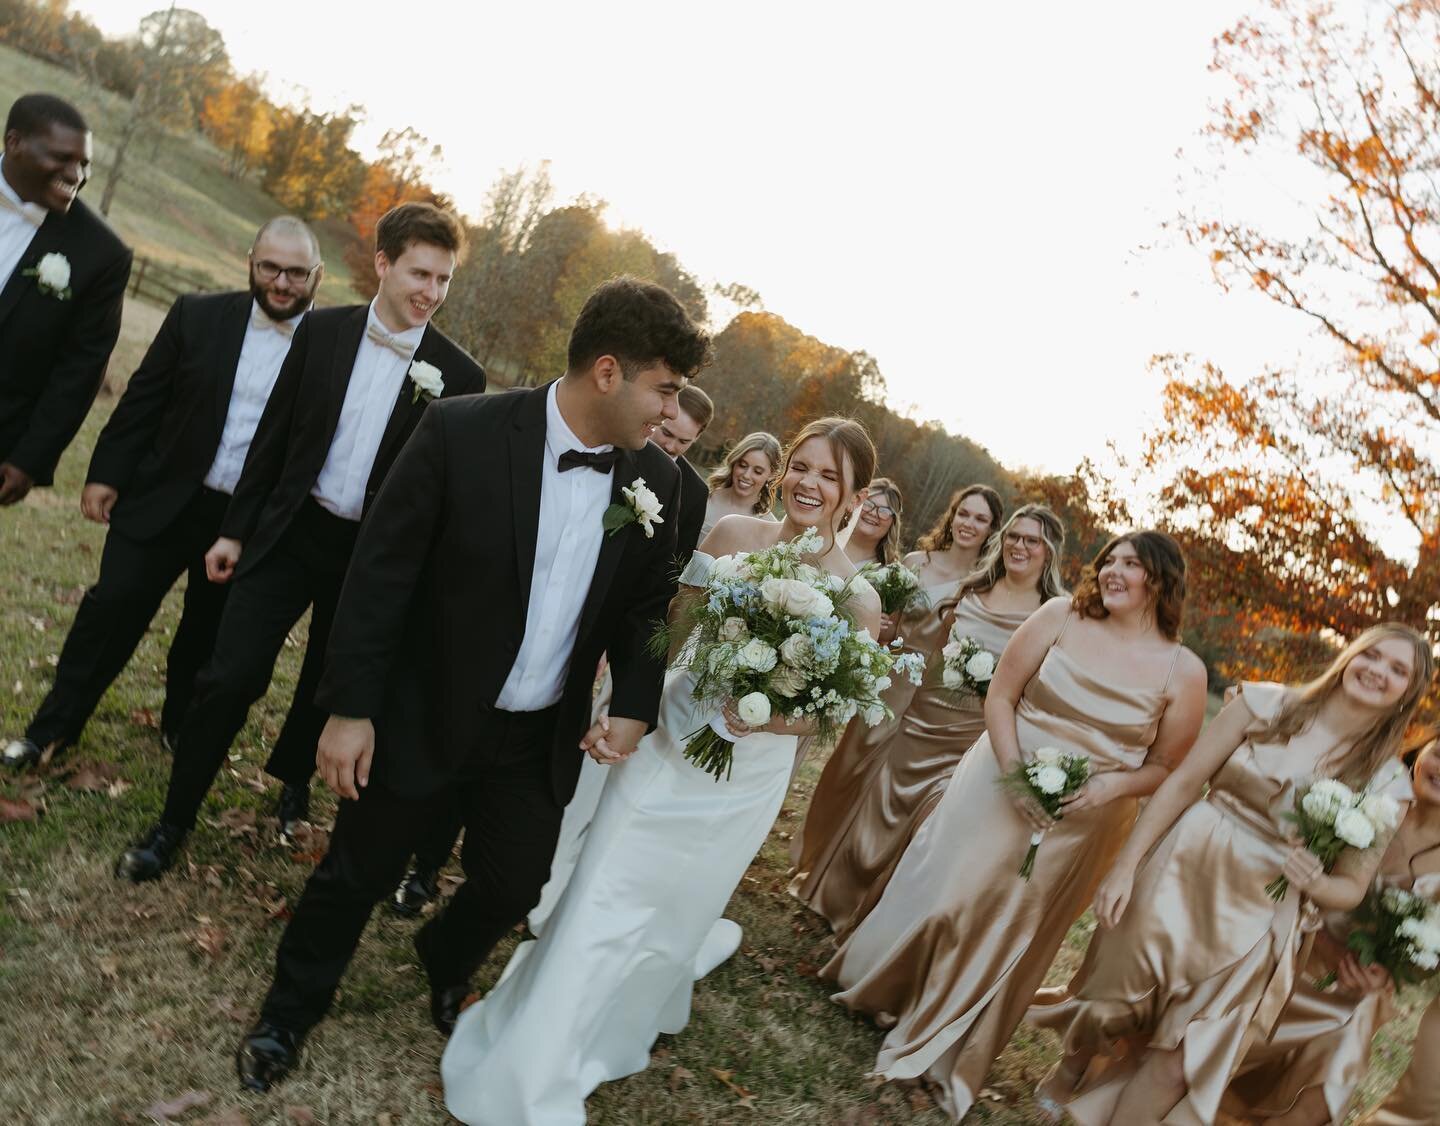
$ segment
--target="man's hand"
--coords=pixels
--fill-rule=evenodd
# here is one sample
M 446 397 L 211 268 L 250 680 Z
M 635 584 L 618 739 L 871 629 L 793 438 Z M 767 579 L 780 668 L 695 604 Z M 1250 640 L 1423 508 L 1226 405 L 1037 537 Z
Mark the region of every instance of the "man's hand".
M 634 752 L 647 727 L 642 721 L 620 717 L 612 717 L 602 713 L 580 742 L 580 748 L 602 765 L 615 765 L 627 758 Z
M 205 555 L 204 559 L 207 577 L 213 583 L 222 584 L 231 580 L 241 555 L 242 541 L 220 536 Z
M 118 499 L 118 491 L 111 486 L 96 482 L 84 485 L 80 502 L 82 514 L 91 521 L 102 524 L 109 524 L 111 510 Z
M 8 462 L 0 463 L 0 506 L 12 505 L 23 499 L 33 487 L 34 481 L 27 472 Z
M 367 786 L 374 750 L 375 736 L 371 720 L 330 716 L 319 739 L 317 754 L 317 769 L 325 784 L 341 798 L 359 800 L 359 789 Z

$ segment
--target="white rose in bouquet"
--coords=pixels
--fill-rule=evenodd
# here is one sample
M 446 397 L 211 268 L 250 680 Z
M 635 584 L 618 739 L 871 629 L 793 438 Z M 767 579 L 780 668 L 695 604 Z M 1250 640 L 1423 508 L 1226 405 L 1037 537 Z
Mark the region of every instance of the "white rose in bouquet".
M 1408 909 L 1415 897 L 1409 893 L 1401 889 L 1393 887 L 1386 887 L 1382 894 L 1382 904 L 1384 909 L 1395 915 L 1401 914 Z
M 1354 805 L 1355 796 L 1349 787 L 1333 779 L 1323 779 L 1315 782 L 1302 800 L 1303 810 L 1314 820 L 1327 824 L 1333 824 L 1340 811 Z
M 769 722 L 771 717 L 771 707 L 768 699 L 763 692 L 751 692 L 737 701 L 736 709 L 741 719 L 747 724 L 753 727 L 763 726 Z
M 790 617 L 805 618 L 828 617 L 833 614 L 833 602 L 824 594 L 805 583 L 798 580 L 777 578 L 770 578 L 763 581 L 760 586 L 761 597 L 773 611 Z
M 958 658 L 964 651 L 962 644 L 956 641 L 950 641 L 941 650 L 942 657 L 952 661 Z
M 712 648 L 707 657 L 708 671 L 713 674 L 721 672 L 734 667 L 736 653 L 736 645 L 722 644 Z
M 1369 819 L 1358 809 L 1351 808 L 1342 810 L 1335 818 L 1334 827 L 1336 836 L 1347 844 L 1358 849 L 1366 849 L 1375 841 L 1376 829 Z
M 809 672 L 815 653 L 814 642 L 805 634 L 793 634 L 782 643 L 779 650 L 781 660 L 796 669 Z
M 732 616 L 726 619 L 719 631 L 719 637 L 723 642 L 742 643 L 749 639 L 749 632 L 745 621 L 741 618 Z
M 804 673 L 792 665 L 781 663 L 771 672 L 768 683 L 776 693 L 788 699 L 796 696 L 805 686 L 807 679 Z
M 821 577 L 821 572 L 815 567 L 809 564 L 799 563 L 795 569 L 797 578 L 805 583 L 813 585 L 820 581 Z
M 963 685 L 963 678 L 959 670 L 952 667 L 946 666 L 943 671 L 942 678 L 943 686 L 948 689 L 957 690 Z
M 741 563 L 739 557 L 733 554 L 719 557 L 713 561 L 709 574 L 709 580 L 713 582 L 732 582 L 742 577 Z
M 883 703 L 875 702 L 866 705 L 858 711 L 864 723 L 868 726 L 874 727 L 886 718 L 886 708 Z
M 1057 765 L 1036 763 L 1030 770 L 1031 778 L 1037 789 L 1046 794 L 1052 795 L 1062 793 L 1067 783 L 1066 771 Z
M 1054 765 L 1059 763 L 1062 757 L 1062 753 L 1059 749 L 1052 746 L 1042 746 L 1035 751 L 1035 762 L 1046 765 Z
M 970 658 L 966 663 L 965 668 L 966 673 L 977 682 L 989 681 L 993 676 L 996 665 L 995 657 L 988 651 L 982 650 Z
M 778 657 L 776 650 L 761 639 L 753 638 L 739 648 L 735 656 L 736 664 L 743 668 L 763 673 L 768 672 L 775 667 Z
M 1359 810 L 1368 819 L 1378 832 L 1387 832 L 1398 826 L 1400 815 L 1400 808 L 1397 802 L 1387 796 L 1378 794 L 1367 794 L 1361 799 Z

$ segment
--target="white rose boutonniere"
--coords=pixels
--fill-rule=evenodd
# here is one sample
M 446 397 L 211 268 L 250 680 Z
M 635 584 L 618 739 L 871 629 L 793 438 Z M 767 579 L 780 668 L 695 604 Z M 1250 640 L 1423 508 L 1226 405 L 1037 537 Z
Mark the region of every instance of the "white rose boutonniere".
M 62 253 L 51 252 L 44 255 L 34 267 L 24 271 L 25 276 L 36 277 L 38 289 L 62 301 L 67 300 L 72 296 L 69 287 L 71 276 L 71 268 L 67 258 Z
M 443 394 L 444 384 L 441 369 L 425 361 L 412 361 L 408 374 L 414 386 L 412 402 L 429 401 Z
M 643 478 L 637 478 L 630 486 L 621 488 L 625 503 L 612 504 L 604 513 L 603 524 L 605 531 L 612 535 L 628 524 L 639 523 L 647 539 L 654 537 L 654 525 L 665 522 L 661 516 L 662 505 L 657 496 L 647 487 Z

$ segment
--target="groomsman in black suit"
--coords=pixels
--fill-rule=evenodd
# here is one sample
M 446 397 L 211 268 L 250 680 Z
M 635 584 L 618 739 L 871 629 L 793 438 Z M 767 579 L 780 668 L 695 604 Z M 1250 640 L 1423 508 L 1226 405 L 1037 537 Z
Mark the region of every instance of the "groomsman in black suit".
M 53 686 L 23 735 L 3 751 L 7 765 L 24 766 L 75 742 L 102 696 L 130 659 L 173 582 L 189 570 L 183 612 L 169 653 L 160 738 L 171 749 L 192 696 L 195 677 L 210 657 L 229 586 L 209 582 L 203 556 L 215 540 L 261 416 L 296 329 L 311 304 L 323 273 L 318 244 L 308 226 L 286 215 L 262 225 L 249 253 L 250 287 L 245 291 L 181 297 L 175 302 L 96 443 L 80 504 L 85 517 L 109 526 L 97 581 L 85 594 L 61 653 Z
M 687 385 L 678 393 L 676 417 L 660 424 L 651 439 L 674 460 L 681 473 L 681 492 L 678 527 L 677 575 L 683 571 L 696 547 L 705 515 L 709 495 L 707 483 L 683 455 L 700 436 L 713 419 L 714 406 L 708 395 L 696 385 Z M 461 828 L 460 814 L 457 808 L 449 819 L 437 819 L 416 848 L 415 860 L 391 898 L 390 909 L 403 917 L 417 917 L 438 893 L 439 874 L 451 855 Z M 608 692 L 602 702 L 608 708 Z
M 709 359 L 710 340 L 668 291 L 623 277 L 601 285 L 586 302 L 571 333 L 566 375 L 535 391 L 442 403 L 428 411 L 387 480 L 359 541 L 337 616 L 318 701 L 330 714 L 317 757 L 322 778 L 343 798 L 328 853 L 310 880 L 278 948 L 275 983 L 236 1057 L 242 1085 L 265 1091 L 294 1065 L 302 1038 L 325 1013 L 375 904 L 393 889 L 423 828 L 458 799 L 467 831 L 462 861 L 468 878 L 446 908 L 417 933 L 416 946 L 430 980 L 432 1020 L 448 1035 L 474 970 L 535 901 L 546 878 L 565 804 L 576 785 L 582 747 L 609 762 L 629 754 L 657 719 L 664 664 L 647 645 L 674 591 L 680 476 L 673 460 L 647 439 L 676 413 L 676 394 Z M 588 726 L 594 670 L 603 651 L 610 653 L 615 685 L 608 733 Z
M 71 104 L 47 94 L 27 94 L 13 102 L 6 121 L 0 172 L 0 387 L 0 505 L 14 505 L 36 485 L 51 485 L 57 462 L 79 428 L 102 383 L 108 360 L 118 337 L 132 254 L 104 220 L 76 198 L 90 174 L 92 136 L 83 118 Z
M 310 702 L 343 581 L 363 516 L 430 399 L 482 393 L 485 375 L 477 363 L 429 322 L 444 299 L 463 244 L 463 229 L 455 215 L 428 204 L 410 203 L 389 211 L 376 226 L 377 296 L 370 304 L 312 311 L 297 330 L 261 418 L 240 478 L 205 563 L 211 582 L 233 582 L 211 659 L 197 680 L 194 700 L 181 726 L 162 818 L 117 862 L 117 875 L 136 881 L 156 878 L 171 864 L 253 703 L 265 694 L 287 634 L 309 607 L 312 611 L 307 654 L 289 720 L 265 768 L 283 781 L 279 814 L 283 826 L 306 817 L 316 744 L 326 716 Z

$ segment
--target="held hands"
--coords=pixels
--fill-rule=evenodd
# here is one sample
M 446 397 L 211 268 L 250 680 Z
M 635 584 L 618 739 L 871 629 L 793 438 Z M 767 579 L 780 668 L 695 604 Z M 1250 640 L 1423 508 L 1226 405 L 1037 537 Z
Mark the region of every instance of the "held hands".
M 207 577 L 212 583 L 221 584 L 228 582 L 233 576 L 241 555 L 242 545 L 241 541 L 225 537 L 219 537 L 205 555 L 204 559 Z
M 341 798 L 358 800 L 360 788 L 367 786 L 374 751 L 375 735 L 371 720 L 330 716 L 319 739 L 317 755 L 317 769 L 327 786 Z
M 1100 807 L 1119 796 L 1122 788 L 1119 777 L 1119 772 L 1107 772 L 1089 777 L 1081 788 L 1061 803 L 1062 813 L 1066 815 Z
M 84 485 L 80 502 L 81 511 L 84 517 L 96 523 L 109 524 L 111 511 L 118 498 L 118 491 L 111 486 L 96 482 Z
M 11 506 L 25 497 L 34 485 L 33 478 L 23 470 L 8 462 L 0 463 L 0 506 Z
M 1336 980 L 1341 987 L 1348 992 L 1358 994 L 1387 993 L 1393 994 L 1395 986 L 1393 979 L 1387 970 L 1377 964 L 1362 966 L 1353 952 L 1347 951 L 1336 966 Z
M 1287 857 L 1282 870 L 1282 874 L 1296 890 L 1304 894 L 1312 894 L 1316 886 L 1325 875 L 1323 865 L 1317 857 L 1304 847 L 1296 846 Z
M 888 646 L 895 638 L 898 628 L 898 615 L 891 615 L 882 613 L 880 634 L 877 640 L 882 645 Z
M 611 717 L 603 711 L 579 743 L 580 748 L 600 765 L 616 765 L 633 754 L 647 727 L 642 721 L 621 717 Z
M 1128 906 L 1133 893 L 1134 873 L 1116 866 L 1111 869 L 1097 890 L 1093 906 L 1099 925 L 1106 929 L 1113 929 L 1119 922 Z
M 1002 791 L 1009 800 L 1020 817 L 1030 829 L 1036 832 L 1045 832 L 1054 826 L 1056 821 L 1030 793 L 1012 790 L 1007 787 Z

